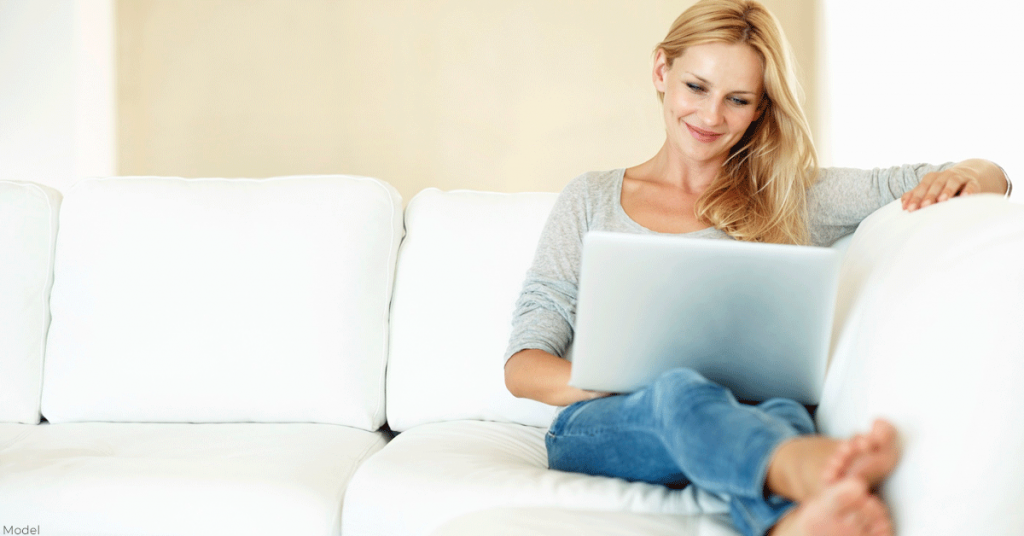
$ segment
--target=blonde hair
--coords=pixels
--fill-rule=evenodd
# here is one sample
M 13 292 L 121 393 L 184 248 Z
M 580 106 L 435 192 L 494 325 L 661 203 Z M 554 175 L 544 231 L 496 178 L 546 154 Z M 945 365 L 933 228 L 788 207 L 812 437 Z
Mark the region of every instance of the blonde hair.
M 760 57 L 763 67 L 762 113 L 733 148 L 721 171 L 697 202 L 697 216 L 739 240 L 762 242 L 804 244 L 808 242 L 806 223 L 806 192 L 817 177 L 817 160 L 807 121 L 798 99 L 801 94 L 795 74 L 791 51 L 777 20 L 762 4 L 753 0 L 702 0 L 677 17 L 665 39 L 654 49 L 664 51 L 668 66 L 691 46 L 716 42 L 749 45 Z

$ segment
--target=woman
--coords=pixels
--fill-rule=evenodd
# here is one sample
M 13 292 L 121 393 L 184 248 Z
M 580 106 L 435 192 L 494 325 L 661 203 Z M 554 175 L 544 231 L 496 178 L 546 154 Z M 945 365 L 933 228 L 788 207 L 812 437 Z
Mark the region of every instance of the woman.
M 901 195 L 905 210 L 913 211 L 958 195 L 1008 191 L 1009 183 L 999 166 L 979 159 L 954 164 L 905 166 L 882 170 L 818 169 L 806 121 L 798 102 L 789 50 L 776 20 L 758 2 L 746 0 L 703 0 L 680 15 L 654 54 L 653 82 L 663 103 L 667 139 L 654 158 L 632 168 L 585 174 L 572 181 L 561 194 L 547 222 L 517 306 L 505 368 L 506 385 L 514 395 L 564 407 L 546 435 L 550 468 L 677 486 L 689 484 L 729 497 L 732 519 L 744 534 L 886 535 L 893 531 L 885 506 L 871 491 L 895 468 L 899 454 L 895 429 L 880 419 L 865 433 L 842 441 L 815 435 L 813 422 L 803 405 L 775 398 L 756 406 L 738 404 L 729 392 L 687 369 L 670 371 L 639 392 L 623 395 L 583 391 L 569 386 L 571 344 L 582 237 L 587 231 L 598 230 L 779 243 L 827 245 L 851 231 L 871 212 Z

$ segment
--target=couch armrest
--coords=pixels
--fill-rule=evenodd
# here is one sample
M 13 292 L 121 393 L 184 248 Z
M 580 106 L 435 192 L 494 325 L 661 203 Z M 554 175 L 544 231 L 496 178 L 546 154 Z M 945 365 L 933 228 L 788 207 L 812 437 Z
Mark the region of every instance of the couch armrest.
M 843 437 L 867 428 L 874 417 L 889 418 L 900 431 L 904 447 L 904 459 L 883 488 L 900 535 L 979 534 L 1024 534 L 1024 489 L 1020 485 L 1024 473 L 1024 359 L 1024 208 L 994 195 L 977 195 L 936 205 L 914 213 L 903 212 L 897 202 L 882 209 L 864 221 L 852 241 L 842 269 L 831 362 L 817 419 L 823 433 Z

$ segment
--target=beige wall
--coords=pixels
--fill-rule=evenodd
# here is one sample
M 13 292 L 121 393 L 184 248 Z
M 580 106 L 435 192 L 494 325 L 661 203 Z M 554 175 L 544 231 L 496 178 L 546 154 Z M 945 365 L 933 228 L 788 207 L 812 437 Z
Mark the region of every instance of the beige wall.
M 503 191 L 557 191 L 581 171 L 633 165 L 651 156 L 664 141 L 659 105 L 650 81 L 651 50 L 690 1 L 640 0 L 384 0 L 369 2 L 358 0 L 119 0 L 117 4 L 118 122 L 118 173 L 194 176 L 262 176 L 315 173 L 348 173 L 378 177 L 395 185 L 406 200 L 426 186 Z M 804 66 L 813 65 L 815 0 L 776 0 L 768 3 L 782 22 Z

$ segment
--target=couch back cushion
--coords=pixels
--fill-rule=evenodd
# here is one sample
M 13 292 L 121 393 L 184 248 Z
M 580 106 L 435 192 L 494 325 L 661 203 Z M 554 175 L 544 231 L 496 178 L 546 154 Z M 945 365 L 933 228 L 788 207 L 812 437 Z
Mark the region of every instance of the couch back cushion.
M 533 401 L 515 399 L 504 386 L 502 359 L 510 334 L 512 313 L 540 234 L 557 194 L 543 193 L 510 194 L 426 189 L 412 199 L 406 209 L 406 236 L 399 256 L 392 313 L 391 350 L 388 368 L 388 421 L 393 430 L 401 431 L 423 423 L 465 419 L 488 420 L 548 426 L 554 412 L 551 407 Z
M 384 422 L 383 390 L 388 336 L 387 319 L 395 259 L 402 233 L 400 197 L 392 187 L 373 179 L 339 176 L 309 176 L 262 179 L 113 178 L 83 181 L 68 192 L 61 213 L 61 233 L 57 241 L 51 327 L 45 367 L 42 412 L 51 422 L 86 421 L 178 422 L 320 422 L 375 429 Z
M 49 295 L 52 281 L 53 250 L 56 237 L 61 196 L 56 190 L 29 182 L 0 181 L 0 422 L 37 423 L 40 418 L 40 399 L 45 341 L 50 320 L 49 309 Z
M 899 430 L 904 447 L 903 460 L 882 489 L 901 535 L 1024 534 L 1024 486 L 1024 425 L 1024 267 L 1024 208 L 991 194 L 955 199 L 911 213 L 902 211 L 898 200 L 864 220 L 850 244 L 841 273 L 832 359 L 816 419 L 823 433 L 844 437 L 867 429 L 875 417 L 889 418 Z

